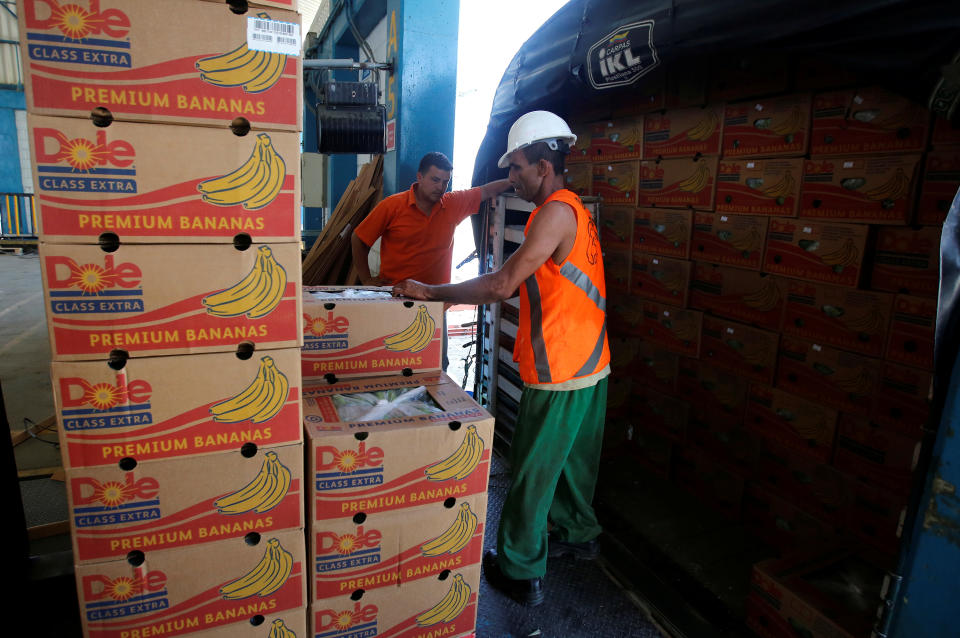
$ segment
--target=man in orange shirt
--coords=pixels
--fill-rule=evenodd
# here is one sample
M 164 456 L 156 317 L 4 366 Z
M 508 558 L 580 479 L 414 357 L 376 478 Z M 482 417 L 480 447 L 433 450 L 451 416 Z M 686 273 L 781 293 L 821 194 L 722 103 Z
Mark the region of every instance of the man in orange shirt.
M 430 152 L 423 157 L 418 167 L 417 180 L 408 190 L 388 197 L 379 203 L 355 230 L 351 239 L 353 263 L 364 285 L 388 285 L 404 279 L 412 279 L 431 284 L 450 283 L 454 230 L 459 223 L 478 211 L 482 201 L 496 196 L 510 187 L 509 180 L 503 179 L 463 191 L 446 192 L 449 185 L 452 167 L 448 158 L 440 152 Z M 369 248 L 381 237 L 380 257 L 381 263 L 379 275 L 372 278 L 368 263 Z

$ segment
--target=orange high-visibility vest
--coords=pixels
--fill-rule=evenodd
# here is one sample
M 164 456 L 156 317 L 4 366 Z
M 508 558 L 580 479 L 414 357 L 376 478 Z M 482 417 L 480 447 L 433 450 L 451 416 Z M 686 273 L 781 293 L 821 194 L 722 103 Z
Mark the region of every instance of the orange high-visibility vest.
M 513 356 L 518 363 L 522 380 L 529 384 L 557 384 L 598 373 L 608 365 L 610 357 L 606 333 L 606 296 L 603 263 L 597 228 L 590 213 L 584 207 L 579 197 L 570 190 L 562 189 L 551 194 L 543 204 L 557 200 L 573 208 L 577 218 L 577 233 L 573 247 L 564 261 L 558 265 L 550 258 L 520 286 L 520 304 L 519 325 Z M 524 231 L 525 235 L 542 206 L 532 211 Z

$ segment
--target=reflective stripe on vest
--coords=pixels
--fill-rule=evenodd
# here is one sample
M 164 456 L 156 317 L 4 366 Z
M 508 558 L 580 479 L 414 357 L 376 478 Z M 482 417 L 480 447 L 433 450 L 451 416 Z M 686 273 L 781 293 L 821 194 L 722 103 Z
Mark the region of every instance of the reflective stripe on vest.
M 551 375 L 542 328 L 542 308 L 539 287 L 535 275 L 531 275 L 525 282 L 526 290 L 530 306 L 531 324 L 531 343 L 533 350 L 536 369 L 540 383 L 551 383 Z

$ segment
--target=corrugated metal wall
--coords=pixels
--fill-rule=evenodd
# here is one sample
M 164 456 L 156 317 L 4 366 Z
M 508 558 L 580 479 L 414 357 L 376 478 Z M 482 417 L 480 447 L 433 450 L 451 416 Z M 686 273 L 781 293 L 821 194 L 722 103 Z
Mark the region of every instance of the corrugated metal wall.
M 16 15 L 16 2 L 12 0 L 0 0 L 0 87 L 21 89 L 23 84 L 18 42 L 18 27 Z

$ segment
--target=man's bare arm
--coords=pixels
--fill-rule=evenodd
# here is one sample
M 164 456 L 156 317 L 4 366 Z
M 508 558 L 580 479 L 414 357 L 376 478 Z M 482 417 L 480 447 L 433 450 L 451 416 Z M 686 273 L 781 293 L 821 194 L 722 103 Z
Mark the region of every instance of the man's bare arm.
M 521 284 L 551 257 L 564 240 L 576 236 L 576 216 L 567 205 L 557 202 L 551 202 L 543 207 L 534 219 L 527 236 L 517 251 L 507 260 L 499 271 L 478 277 L 458 284 L 428 285 L 411 280 L 400 281 L 393 287 L 393 295 L 426 300 L 440 300 L 455 303 L 482 304 L 495 302 L 511 297 Z
M 508 179 L 502 179 L 500 180 L 492 181 L 480 187 L 483 200 L 492 199 L 512 186 Z
M 352 262 L 363 285 L 382 285 L 382 281 L 378 278 L 371 277 L 368 258 L 369 260 L 370 247 L 365 244 L 354 231 L 351 235 Z

